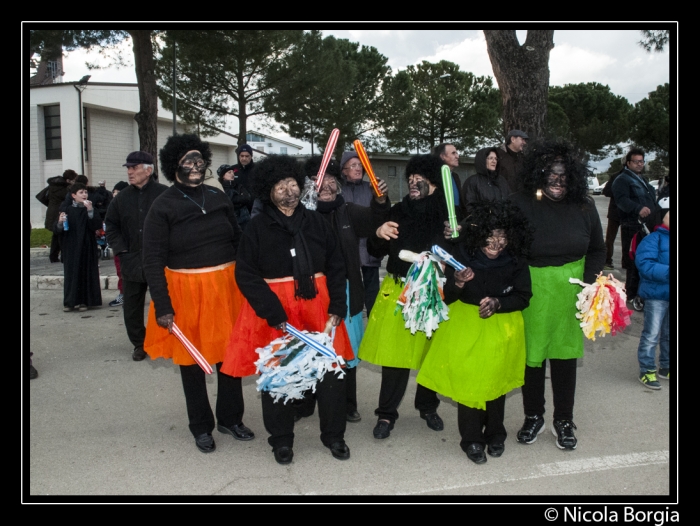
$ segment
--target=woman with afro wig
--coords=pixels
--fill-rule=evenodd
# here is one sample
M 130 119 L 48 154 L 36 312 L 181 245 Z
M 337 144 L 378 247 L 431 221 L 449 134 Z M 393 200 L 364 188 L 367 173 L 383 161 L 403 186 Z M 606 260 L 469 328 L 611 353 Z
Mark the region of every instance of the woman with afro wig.
M 576 301 L 580 286 L 568 282 L 571 277 L 592 284 L 603 269 L 606 253 L 600 218 L 594 203 L 587 193 L 587 171 L 580 152 L 572 145 L 562 140 L 541 140 L 528 146 L 523 173 L 523 190 L 510 196 L 535 229 L 534 238 L 528 260 L 531 275 L 533 295 L 528 308 L 523 311 L 527 349 L 525 383 L 522 389 L 525 420 L 516 437 L 521 444 L 532 444 L 545 428 L 545 361 L 549 361 L 554 406 L 552 429 L 558 449 L 574 450 L 577 444 L 573 414 L 576 383 L 577 359 L 584 355 L 584 336 L 576 316 Z
M 502 456 L 507 435 L 504 423 L 505 398 L 508 392 L 523 385 L 525 364 L 525 338 L 522 312 L 528 305 L 532 294 L 530 276 L 526 258 L 532 239 L 532 230 L 520 211 L 508 201 L 478 201 L 467 205 L 467 216 L 460 226 L 459 244 L 444 245 L 467 269 L 459 271 L 446 266 L 445 301 L 450 306 L 448 319 L 432 337 L 429 350 L 417 378 L 418 383 L 458 402 L 458 426 L 462 439 L 460 445 L 470 460 L 478 464 L 486 462 L 485 450 L 493 457 Z
M 397 300 L 404 286 L 405 279 L 411 264 L 398 258 L 403 249 L 418 253 L 428 250 L 440 240 L 448 215 L 441 177 L 442 159 L 431 155 L 415 155 L 409 159 L 405 172 L 409 193 L 389 210 L 389 220 L 377 229 L 375 235 L 368 238 L 368 250 L 371 255 L 381 258 L 388 254 L 387 270 L 388 274 L 383 281 L 375 304 L 370 313 L 366 330 L 359 352 L 360 359 L 382 367 L 382 378 L 376 415 L 378 420 L 372 434 L 376 439 L 388 438 L 399 416 L 398 409 L 406 390 L 411 372 L 420 368 L 428 348 L 428 340 L 424 332 L 411 333 L 405 326 L 402 316 L 395 313 Z M 414 405 L 431 430 L 440 431 L 445 427 L 437 411 L 440 402 L 436 392 L 419 384 L 416 390 Z
M 213 156 L 208 144 L 192 134 L 170 136 L 160 152 L 161 172 L 173 184 L 154 201 L 146 217 L 144 225 L 143 264 L 152 299 L 149 310 L 144 349 L 152 359 L 160 358 L 171 359 L 180 369 L 191 433 L 199 450 L 204 453 L 213 452 L 216 446 L 212 434 L 215 424 L 220 433 L 232 435 L 236 440 L 252 440 L 255 434 L 242 423 L 244 408 L 241 379 L 223 374 L 222 365 L 227 342 L 243 302 L 235 280 L 234 271 L 241 232 L 232 203 L 222 191 L 202 183 Z M 206 361 L 216 368 L 218 387 L 216 415 L 212 413 L 207 393 L 205 373 L 171 332 L 174 323 L 201 353 Z
M 346 270 L 341 248 L 328 221 L 319 213 L 300 206 L 301 190 L 304 184 L 302 165 L 293 156 L 271 155 L 256 164 L 252 175 L 254 192 L 263 205 L 260 213 L 252 217 L 242 236 L 236 266 L 236 278 L 246 302 L 233 329 L 226 352 L 223 371 L 234 376 L 248 376 L 256 373 L 257 350 L 284 335 L 288 323 L 297 329 L 318 332 L 335 327 L 334 350 L 348 362 L 354 359 L 354 355 L 343 319 L 346 313 Z M 337 460 L 350 459 L 350 451 L 344 440 L 346 425 L 346 380 L 330 370 L 316 385 L 316 390 L 322 442 Z M 290 464 L 293 458 L 295 406 L 282 400 L 276 401 L 269 391 L 261 391 L 263 422 L 269 434 L 268 441 L 278 464 Z

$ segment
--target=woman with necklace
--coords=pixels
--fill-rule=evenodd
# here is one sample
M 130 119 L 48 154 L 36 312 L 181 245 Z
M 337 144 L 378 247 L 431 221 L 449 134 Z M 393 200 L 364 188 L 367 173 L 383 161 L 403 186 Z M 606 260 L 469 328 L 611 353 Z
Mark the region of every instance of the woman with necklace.
M 216 419 L 218 431 L 240 440 L 252 440 L 255 434 L 242 423 L 244 408 L 241 380 L 222 373 L 221 368 L 227 341 L 243 301 L 235 281 L 234 272 L 236 256 L 241 233 L 232 203 L 221 190 L 202 184 L 212 156 L 208 143 L 202 141 L 195 135 L 186 134 L 170 137 L 160 151 L 161 171 L 173 184 L 154 201 L 144 223 L 143 265 L 152 298 L 144 347 L 151 359 L 161 358 L 172 359 L 180 368 L 191 432 L 200 451 L 206 453 L 216 450 L 212 433 L 216 423 L 207 396 L 205 374 L 175 337 L 170 334 L 174 322 L 210 364 L 216 366 L 218 384 Z
M 532 297 L 529 305 L 523 312 L 527 353 L 524 383 L 522 390 L 525 420 L 517 435 L 518 442 L 531 445 L 545 428 L 545 368 L 549 361 L 553 400 L 552 430 L 558 449 L 573 450 L 577 447 L 573 417 L 576 383 L 577 359 L 584 355 L 584 337 L 577 314 L 576 302 L 580 287 L 568 281 L 572 277 L 592 284 L 603 269 L 606 253 L 600 218 L 594 202 L 588 195 L 587 178 L 588 172 L 581 152 L 563 140 L 541 140 L 528 147 L 522 174 L 523 190 L 509 196 L 534 228 L 534 238 L 528 258 L 532 284 Z

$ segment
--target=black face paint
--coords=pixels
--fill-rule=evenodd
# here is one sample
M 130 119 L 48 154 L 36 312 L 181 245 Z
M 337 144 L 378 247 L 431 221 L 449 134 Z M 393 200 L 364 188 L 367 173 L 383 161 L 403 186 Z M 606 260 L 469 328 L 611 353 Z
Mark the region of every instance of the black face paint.
M 543 190 L 546 196 L 552 200 L 557 201 L 564 199 L 567 191 L 567 176 L 565 172 L 565 166 L 559 162 L 552 165 Z
M 429 195 L 430 189 L 428 182 L 424 180 L 419 180 L 414 183 L 410 185 L 410 189 L 409 198 L 414 200 L 423 199 Z M 410 192 L 414 189 L 418 191 L 418 195 L 414 195 L 414 194 Z
M 177 171 L 177 177 L 181 183 L 188 185 L 197 186 L 203 182 L 206 163 L 199 152 L 188 152 L 182 160 Z M 199 178 L 191 178 L 192 171 L 199 175 Z

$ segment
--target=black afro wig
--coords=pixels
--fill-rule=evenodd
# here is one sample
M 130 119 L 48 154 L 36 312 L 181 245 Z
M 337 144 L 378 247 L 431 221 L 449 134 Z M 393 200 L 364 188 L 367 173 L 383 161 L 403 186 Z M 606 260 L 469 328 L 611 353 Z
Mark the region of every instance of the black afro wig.
M 588 184 L 587 179 L 589 172 L 583 160 L 584 156 L 580 150 L 570 143 L 562 139 L 554 140 L 541 140 L 528 145 L 523 167 L 522 178 L 525 191 L 530 195 L 535 195 L 538 189 L 544 188 L 552 166 L 555 162 L 561 162 L 565 167 L 567 178 L 567 191 L 564 201 L 581 204 L 588 202 Z
M 303 171 L 306 177 L 314 180 L 318 174 L 322 160 L 322 157 L 318 156 L 312 156 L 303 164 Z M 341 173 L 340 167 L 336 160 L 331 158 L 325 172 L 325 177 L 331 176 L 335 178 L 337 189 L 337 194 L 342 194 Z
M 466 219 L 461 223 L 462 229 L 459 239 L 464 245 L 468 253 L 473 256 L 478 250 L 487 245 L 487 240 L 494 230 L 500 229 L 504 230 L 508 241 L 506 251 L 516 257 L 527 257 L 533 240 L 533 229 L 518 207 L 507 201 L 480 201 L 468 204 Z
M 441 168 L 444 163 L 440 158 L 430 154 L 424 154 L 422 155 L 415 155 L 409 159 L 405 169 L 405 177 L 407 181 L 411 175 L 416 174 L 420 175 L 429 181 L 440 190 L 443 186 L 442 183 Z
M 306 161 L 303 166 L 305 176 L 312 179 L 316 177 L 318 173 L 322 161 L 322 157 L 318 156 L 313 156 Z M 341 170 L 339 165 L 335 160 L 331 158 L 325 172 L 326 175 L 332 175 L 339 179 L 341 175 Z
M 296 180 L 301 191 L 303 189 L 305 176 L 302 164 L 294 157 L 286 155 L 269 155 L 265 158 L 256 164 L 251 175 L 253 182 L 253 190 L 257 197 L 264 203 L 271 203 L 270 194 L 272 189 L 278 182 L 290 177 Z
M 212 154 L 208 142 L 204 142 L 196 134 L 181 134 L 168 137 L 166 143 L 159 153 L 161 171 L 167 180 L 171 182 L 175 180 L 180 160 L 188 151 L 195 150 L 200 152 L 206 164 L 205 172 L 210 165 L 212 160 Z

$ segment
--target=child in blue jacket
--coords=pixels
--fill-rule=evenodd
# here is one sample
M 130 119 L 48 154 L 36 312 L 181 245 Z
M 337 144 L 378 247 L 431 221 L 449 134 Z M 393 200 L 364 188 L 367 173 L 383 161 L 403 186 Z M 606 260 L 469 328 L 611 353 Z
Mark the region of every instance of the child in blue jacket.
M 645 300 L 644 309 L 644 325 L 638 349 L 640 372 L 639 380 L 645 387 L 656 390 L 662 388 L 656 377 L 669 380 L 670 368 L 669 358 L 670 352 L 669 327 L 670 251 L 669 212 L 666 212 L 661 225 L 657 226 L 654 232 L 646 236 L 638 246 L 635 258 L 635 262 L 640 274 L 639 296 Z M 655 357 L 657 344 L 660 348 L 659 367 L 657 374 Z

